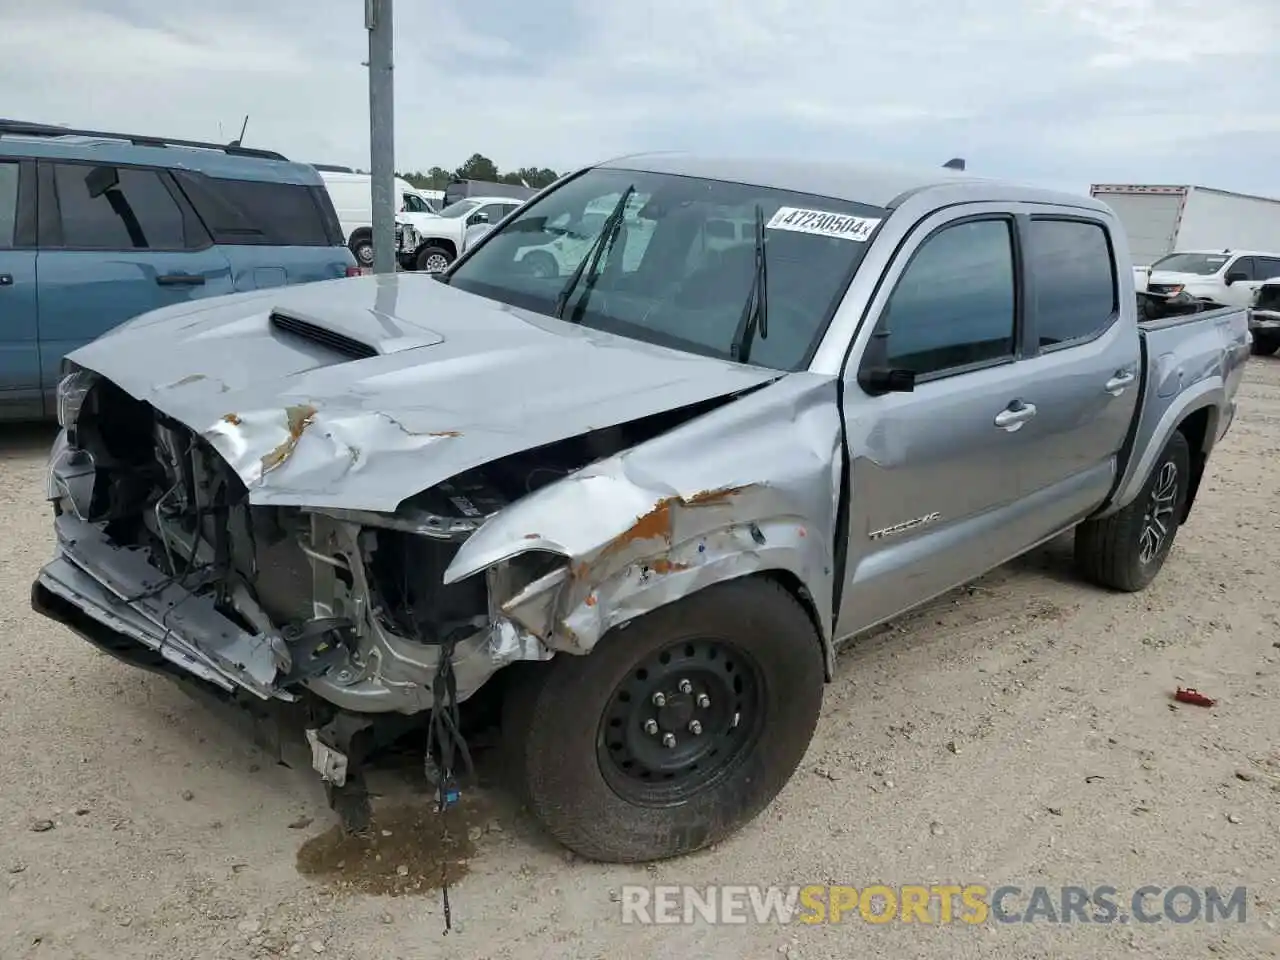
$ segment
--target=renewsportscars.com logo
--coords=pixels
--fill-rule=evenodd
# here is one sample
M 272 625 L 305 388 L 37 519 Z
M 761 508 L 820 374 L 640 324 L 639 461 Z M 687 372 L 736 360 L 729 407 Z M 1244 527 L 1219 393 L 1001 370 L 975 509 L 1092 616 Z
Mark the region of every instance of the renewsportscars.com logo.
M 778 886 L 732 885 L 702 887 L 671 885 L 622 887 L 620 900 L 623 924 L 792 924 L 834 924 L 842 922 L 981 925 L 990 923 L 1097 924 L 1125 924 L 1246 922 L 1247 889 L 1239 886 L 1224 892 L 1215 887 L 1143 885 L 1124 895 L 1114 886 L 1019 887 L 972 884 L 892 885 L 874 884 L 863 887 L 836 885 Z

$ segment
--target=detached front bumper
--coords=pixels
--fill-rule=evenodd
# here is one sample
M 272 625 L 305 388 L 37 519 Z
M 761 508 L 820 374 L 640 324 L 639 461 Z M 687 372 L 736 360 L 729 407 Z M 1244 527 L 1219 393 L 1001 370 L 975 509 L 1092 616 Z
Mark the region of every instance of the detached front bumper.
M 210 598 L 199 596 L 152 565 L 144 551 L 115 545 L 99 527 L 68 514 L 56 517 L 57 556 L 41 570 L 32 586 L 32 609 L 65 625 L 102 650 L 133 665 L 163 673 L 198 678 L 230 694 L 243 689 L 264 700 L 296 701 L 296 695 L 275 686 L 278 662 L 268 637 L 251 635 L 216 610 Z

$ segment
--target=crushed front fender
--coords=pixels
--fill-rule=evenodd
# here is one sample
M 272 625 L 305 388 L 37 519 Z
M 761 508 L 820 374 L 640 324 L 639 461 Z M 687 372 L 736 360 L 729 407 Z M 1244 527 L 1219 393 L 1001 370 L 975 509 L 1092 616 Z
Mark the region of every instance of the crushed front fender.
M 526 497 L 490 518 L 461 548 L 444 574 L 445 583 L 453 583 L 534 550 L 564 557 L 563 567 L 499 601 L 503 616 L 553 649 L 586 654 L 609 629 L 718 582 L 765 571 L 784 576 L 810 608 L 830 662 L 837 514 L 842 477 L 841 434 L 836 380 L 819 374 L 795 373 L 640 445 L 600 461 Z

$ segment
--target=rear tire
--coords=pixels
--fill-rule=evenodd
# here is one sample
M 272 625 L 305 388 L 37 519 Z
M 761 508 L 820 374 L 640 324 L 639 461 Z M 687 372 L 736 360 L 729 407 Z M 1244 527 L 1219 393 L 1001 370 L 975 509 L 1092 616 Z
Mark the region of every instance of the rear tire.
M 522 665 L 524 675 L 512 675 L 502 723 L 516 785 L 535 817 L 557 841 L 586 858 L 606 862 L 643 862 L 685 855 L 724 838 L 755 817 L 782 789 L 803 757 L 818 721 L 825 679 L 822 647 L 809 615 L 792 595 L 770 579 L 752 577 L 714 585 L 609 632 L 587 656 L 560 654 L 548 663 Z
M 1255 356 L 1270 356 L 1276 353 L 1280 346 L 1280 338 L 1275 338 L 1267 336 L 1263 336 L 1255 333 L 1251 347 L 1251 353 Z
M 1074 548 L 1075 566 L 1083 578 L 1098 585 L 1123 592 L 1140 592 L 1152 582 L 1164 564 L 1180 526 L 1190 481 L 1190 447 L 1184 434 L 1177 430 L 1157 458 L 1149 476 L 1137 498 L 1118 512 L 1105 518 L 1083 522 L 1076 530 Z
M 443 272 L 453 261 L 456 257 L 448 248 L 436 245 L 430 245 L 421 249 L 417 254 L 416 263 L 417 270 L 432 273 Z

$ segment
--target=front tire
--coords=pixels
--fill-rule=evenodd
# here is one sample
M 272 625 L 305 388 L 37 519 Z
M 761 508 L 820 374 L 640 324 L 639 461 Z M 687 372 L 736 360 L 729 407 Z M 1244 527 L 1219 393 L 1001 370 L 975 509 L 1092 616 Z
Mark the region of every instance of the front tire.
M 455 258 L 452 252 L 443 246 L 430 245 L 421 249 L 417 255 L 416 266 L 419 271 L 431 273 L 439 273 L 448 268 Z
M 688 854 L 724 838 L 755 817 L 783 788 L 802 758 L 817 724 L 825 679 L 822 647 L 808 613 L 792 595 L 770 579 L 752 577 L 718 584 L 656 610 L 605 635 L 588 656 L 558 655 L 547 664 L 527 664 L 523 676 L 513 676 L 502 723 L 518 787 L 535 817 L 556 840 L 587 859 L 609 862 L 645 862 Z
M 1087 580 L 1101 586 L 1124 592 L 1140 592 L 1152 582 L 1164 564 L 1180 526 L 1190 481 L 1190 447 L 1184 434 L 1177 430 L 1157 459 L 1139 496 L 1124 508 L 1109 517 L 1084 522 L 1076 529 L 1074 552 L 1078 572 Z

